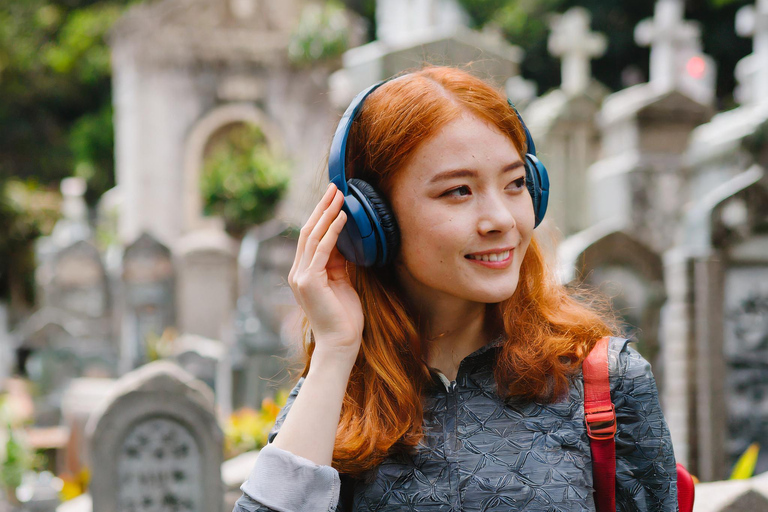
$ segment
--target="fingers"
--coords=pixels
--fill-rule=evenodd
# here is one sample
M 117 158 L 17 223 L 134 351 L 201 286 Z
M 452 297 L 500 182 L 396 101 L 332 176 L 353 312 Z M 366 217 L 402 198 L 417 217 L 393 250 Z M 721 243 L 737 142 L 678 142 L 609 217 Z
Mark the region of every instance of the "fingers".
M 330 183 L 324 194 L 307 221 L 300 231 L 297 247 L 293 264 L 289 276 L 289 283 L 291 282 L 294 274 L 298 267 L 304 252 L 306 241 L 315 225 L 334 198 L 337 190 L 335 184 Z
M 308 268 L 313 259 L 318 246 L 331 225 L 338 216 L 340 212 L 344 199 L 343 194 L 339 191 L 337 191 L 328 207 L 324 211 L 307 238 L 298 268 L 300 270 Z M 336 237 L 333 238 L 335 244 Z
M 318 244 L 313 257 L 309 265 L 309 269 L 314 270 L 320 270 L 325 269 L 329 261 L 332 250 L 336 247 L 336 243 L 347 218 L 345 211 L 341 211 L 331 224 L 327 231 Z

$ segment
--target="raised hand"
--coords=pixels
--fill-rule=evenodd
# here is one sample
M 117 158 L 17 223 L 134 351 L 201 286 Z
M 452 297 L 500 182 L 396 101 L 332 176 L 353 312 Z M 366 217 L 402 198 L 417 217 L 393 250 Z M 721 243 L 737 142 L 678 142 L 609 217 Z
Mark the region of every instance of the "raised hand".
M 336 247 L 338 237 L 346 221 L 346 215 L 341 209 L 344 195 L 331 183 L 326 192 L 301 230 L 294 262 L 287 279 L 297 301 L 304 311 L 310 323 L 315 339 L 315 354 L 327 351 L 350 357 L 353 362 L 356 357 L 361 344 L 364 319 L 360 299 L 350 280 L 346 270 L 346 261 Z

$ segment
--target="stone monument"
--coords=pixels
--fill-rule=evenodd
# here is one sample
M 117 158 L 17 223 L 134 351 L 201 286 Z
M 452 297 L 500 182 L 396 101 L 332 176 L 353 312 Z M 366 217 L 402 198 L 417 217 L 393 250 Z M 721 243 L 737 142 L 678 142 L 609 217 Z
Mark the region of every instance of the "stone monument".
M 587 10 L 576 6 L 563 14 L 553 18 L 549 46 L 549 52 L 562 59 L 561 73 L 563 82 L 560 87 L 531 102 L 524 112 L 524 118 L 536 142 L 539 158 L 546 164 L 552 189 L 559 195 L 549 202 L 546 223 L 554 225 L 563 238 L 590 226 L 590 197 L 586 170 L 597 159 L 600 139 L 599 133 L 595 118 L 604 98 L 608 93 L 608 89 L 591 77 L 590 59 L 601 56 L 607 47 L 605 35 L 589 32 L 590 15 Z
M 128 510 L 166 512 L 185 510 L 199 512 L 222 511 L 223 493 L 221 474 L 223 434 L 215 418 L 212 392 L 209 388 L 171 362 L 157 361 L 127 374 L 115 384 L 114 393 L 101 409 L 94 413 L 87 425 L 92 473 L 90 488 L 94 511 L 113 512 Z
M 146 232 L 125 249 L 122 260 L 122 302 L 121 357 L 121 374 L 147 362 L 147 343 L 150 337 L 158 338 L 169 328 L 175 326 L 175 277 L 171 251 Z
M 518 75 L 522 52 L 519 48 L 506 42 L 501 34 L 490 31 L 483 33 L 469 29 L 469 17 L 456 0 L 381 0 L 376 3 L 377 40 L 349 50 L 342 57 L 343 68 L 332 74 L 329 81 L 331 99 L 337 108 L 344 109 L 357 93 L 376 82 L 407 69 L 417 68 L 426 63 L 440 65 L 464 66 L 472 62 L 472 72 L 501 86 L 511 77 Z

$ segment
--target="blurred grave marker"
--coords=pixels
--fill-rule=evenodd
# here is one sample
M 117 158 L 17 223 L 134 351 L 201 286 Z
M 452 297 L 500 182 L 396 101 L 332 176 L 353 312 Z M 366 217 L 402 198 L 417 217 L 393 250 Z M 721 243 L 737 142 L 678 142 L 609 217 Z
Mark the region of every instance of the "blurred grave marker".
M 166 361 L 155 361 L 123 376 L 115 385 L 114 393 L 101 409 L 92 416 L 87 425 L 93 475 L 90 487 L 94 510 L 101 512 L 135 511 L 170 512 L 181 510 L 204 512 L 221 510 L 223 501 L 221 466 L 223 454 L 223 435 L 214 415 L 213 397 L 209 388 L 173 363 Z
M 174 325 L 175 310 L 174 281 L 174 269 L 170 250 L 150 235 L 145 232 L 133 243 L 126 248 L 123 259 L 122 277 L 125 309 L 122 322 L 121 371 L 125 372 L 147 362 L 147 340 L 152 337 L 159 338 L 166 329 Z
M 604 34 L 590 31 L 590 14 L 585 8 L 575 7 L 556 17 L 552 24 L 552 32 L 548 41 L 549 52 L 553 55 L 561 58 L 561 88 L 567 93 L 573 94 L 583 92 L 589 84 L 591 77 L 590 60 L 601 56 L 606 52 L 607 40 Z

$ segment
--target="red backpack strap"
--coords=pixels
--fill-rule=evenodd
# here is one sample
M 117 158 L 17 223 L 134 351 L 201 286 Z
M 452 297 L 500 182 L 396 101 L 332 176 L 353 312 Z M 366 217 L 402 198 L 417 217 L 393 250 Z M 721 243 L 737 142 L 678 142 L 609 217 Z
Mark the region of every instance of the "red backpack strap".
M 584 387 L 584 405 L 587 433 L 589 437 L 593 463 L 594 499 L 598 512 L 615 512 L 615 475 L 616 471 L 615 448 L 616 418 L 614 406 L 611 400 L 608 364 L 608 354 L 609 336 L 599 340 L 582 364 Z
M 693 478 L 684 466 L 678 463 L 676 467 L 677 471 L 678 495 L 679 512 L 692 512 L 693 508 L 695 492 Z

